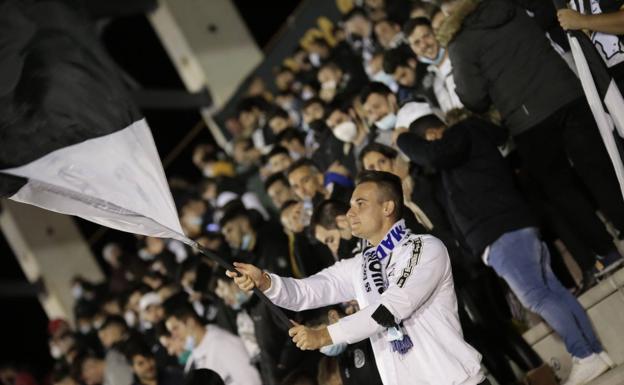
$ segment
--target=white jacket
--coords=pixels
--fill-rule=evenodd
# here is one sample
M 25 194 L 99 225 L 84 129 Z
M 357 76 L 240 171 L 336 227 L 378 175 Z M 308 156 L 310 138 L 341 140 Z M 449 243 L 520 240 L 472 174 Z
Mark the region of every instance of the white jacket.
M 477 384 L 484 380 L 480 365 L 481 355 L 464 341 L 457 313 L 457 304 L 448 254 L 441 241 L 429 235 L 407 234 L 394 248 L 390 257 L 381 261 L 388 266 L 385 270 L 388 287 L 380 296 L 370 285 L 371 279 L 378 268 L 371 270 L 364 265 L 366 258 L 361 252 L 352 258 L 341 261 L 308 278 L 299 280 L 271 275 L 272 284 L 265 294 L 279 306 L 296 311 L 326 306 L 357 299 L 361 310 L 328 327 L 333 343 L 354 343 L 370 337 L 382 382 L 387 385 L 470 385 Z M 401 321 L 414 346 L 404 355 L 392 351 L 390 343 L 386 338 L 386 330 L 370 317 L 382 303 L 391 312 L 397 322 Z M 390 232 L 384 241 L 392 243 Z
M 245 348 L 241 338 L 226 331 L 215 325 L 210 324 L 206 326 L 206 333 L 203 338 L 193 350 L 187 362 L 185 369 L 187 373 L 192 369 L 209 369 L 215 371 L 222 379 L 226 385 L 261 385 L 262 383 L 259 372 L 250 362 L 250 358 Z

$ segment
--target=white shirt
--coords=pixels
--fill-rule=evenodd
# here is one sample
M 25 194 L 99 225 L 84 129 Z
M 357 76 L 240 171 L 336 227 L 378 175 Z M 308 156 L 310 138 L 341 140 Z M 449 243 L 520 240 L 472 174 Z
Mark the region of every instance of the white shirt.
M 303 279 L 284 278 L 271 274 L 272 285 L 264 294 L 279 306 L 297 311 L 326 306 L 356 299 L 361 310 L 327 327 L 333 343 L 354 343 L 370 337 L 381 379 L 385 385 L 474 385 L 484 380 L 480 365 L 481 355 L 464 341 L 457 311 L 457 304 L 448 254 L 441 241 L 432 236 L 409 234 L 394 247 L 391 257 L 383 260 L 388 286 L 381 295 L 371 288 L 370 280 L 375 278 L 373 270 L 366 266 L 363 253 L 339 262 L 310 277 Z M 398 322 L 403 321 L 403 325 L 414 345 L 405 355 L 393 352 L 386 336 L 386 330 L 371 317 L 380 305 L 386 307 Z M 389 234 L 384 241 L 393 241 Z
M 456 108 L 462 108 L 464 107 L 455 91 L 456 87 L 452 71 L 452 66 L 450 58 L 446 57 L 439 67 L 435 65 L 431 65 L 426 69 L 433 74 L 433 90 L 441 110 L 445 113 Z
M 240 338 L 222 329 L 215 325 L 206 325 L 206 333 L 201 341 L 193 350 L 188 360 L 185 368 L 185 372 L 189 372 L 191 368 L 198 369 L 209 369 L 215 371 L 223 380 L 226 385 L 262 385 L 260 376 L 256 368 L 250 362 L 249 356 Z

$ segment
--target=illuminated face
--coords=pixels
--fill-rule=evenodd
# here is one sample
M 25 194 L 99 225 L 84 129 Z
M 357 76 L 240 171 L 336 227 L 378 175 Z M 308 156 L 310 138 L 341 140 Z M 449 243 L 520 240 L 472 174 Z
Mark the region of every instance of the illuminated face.
M 317 240 L 325 245 L 329 248 L 333 255 L 337 255 L 341 237 L 339 229 L 327 229 L 322 226 L 317 225 L 314 230 L 314 235 Z
M 104 379 L 104 369 L 103 365 L 101 361 L 93 358 L 87 358 L 82 365 L 82 376 L 83 380 L 86 385 L 98 385 L 102 383 Z
M 364 103 L 363 106 L 366 117 L 369 123 L 371 124 L 379 120 L 388 114 L 395 112 L 394 106 L 393 106 L 388 97 L 377 93 L 371 93 L 368 97 Z
M 352 230 L 352 235 L 360 238 L 367 239 L 379 233 L 382 227 L 383 209 L 382 204 L 384 203 L 379 198 L 379 192 L 376 184 L 369 182 L 358 184 L 353 192 L 350 203 L 350 208 L 347 214 Z
M 246 218 L 241 217 L 230 220 L 226 223 L 221 230 L 222 234 L 224 237 L 230 248 L 237 250 L 241 248 L 242 240 L 245 233 L 244 228 L 244 222 L 246 222 Z
M 314 172 L 309 166 L 302 166 L 290 173 L 288 177 L 289 182 L 295 194 L 302 200 L 310 200 L 315 196 L 317 192 L 323 192 L 322 175 Z
M 437 57 L 440 47 L 431 28 L 425 25 L 420 25 L 415 28 L 408 38 L 408 41 L 413 52 L 418 56 L 434 59 Z
M 143 383 L 156 380 L 157 376 L 157 371 L 156 366 L 155 359 L 151 357 L 147 357 L 140 355 L 135 355 L 132 359 L 132 367 L 135 374 L 141 381 Z
M 294 233 L 299 233 L 303 231 L 305 227 L 302 220 L 303 216 L 303 202 L 298 203 L 290 206 L 285 210 L 282 213 L 280 218 L 282 223 L 286 229 Z
M 386 49 L 390 48 L 391 43 L 394 38 L 400 31 L 399 25 L 392 24 L 387 22 L 380 22 L 375 25 L 374 29 L 377 39 L 382 47 Z
M 111 325 L 107 327 L 98 331 L 98 336 L 103 347 L 109 349 L 117 342 L 121 340 L 123 336 L 123 332 L 122 328 L 117 325 Z
M 312 103 L 303 110 L 303 119 L 305 123 L 310 123 L 316 120 L 322 119 L 324 115 L 324 109 L 321 103 Z
M 282 181 L 277 181 L 268 188 L 267 193 L 271 199 L 276 208 L 281 208 L 283 204 L 290 200 L 296 199 L 296 197 L 289 185 L 285 185 Z
M 416 82 L 416 75 L 414 69 L 408 66 L 398 66 L 393 74 L 394 80 L 401 86 L 409 88 L 414 87 Z
M 350 115 L 340 110 L 333 110 L 329 116 L 326 121 L 327 126 L 333 129 L 335 127 L 343 122 L 352 121 L 352 119 Z
M 181 320 L 175 317 L 170 317 L 166 320 L 165 324 L 167 329 L 171 334 L 171 339 L 178 341 L 185 341 L 187 337 L 190 333 L 186 324 Z
M 287 128 L 291 125 L 291 124 L 290 120 L 281 116 L 274 116 L 269 122 L 269 126 L 271 130 L 274 135 L 278 135 Z
M 388 158 L 379 152 L 371 151 L 366 154 L 363 159 L 363 166 L 365 170 L 382 171 L 389 172 L 393 173 L 393 163 L 392 159 Z
M 285 171 L 292 163 L 292 158 L 288 154 L 280 153 L 273 156 L 268 160 L 268 164 L 270 168 L 272 173 L 276 173 Z

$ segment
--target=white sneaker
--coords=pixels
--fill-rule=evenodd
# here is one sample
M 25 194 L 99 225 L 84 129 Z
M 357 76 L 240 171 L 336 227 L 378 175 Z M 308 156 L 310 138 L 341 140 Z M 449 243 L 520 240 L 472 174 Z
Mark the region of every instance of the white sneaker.
M 617 366 L 612 360 L 606 351 L 601 351 L 603 352 L 598 353 L 599 357 L 612 369 L 616 367 Z
M 585 385 L 605 372 L 611 367 L 597 354 L 594 354 L 582 359 L 573 356 L 573 365 L 569 377 L 563 385 Z

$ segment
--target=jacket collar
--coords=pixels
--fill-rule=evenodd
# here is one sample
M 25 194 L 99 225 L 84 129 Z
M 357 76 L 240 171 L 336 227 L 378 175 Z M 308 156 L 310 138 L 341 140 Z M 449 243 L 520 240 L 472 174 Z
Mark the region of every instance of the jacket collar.
M 447 47 L 461 30 L 465 19 L 467 17 L 475 11 L 482 1 L 483 0 L 458 0 L 456 7 L 452 15 L 448 16 L 441 24 L 436 35 L 439 42 L 443 47 Z

